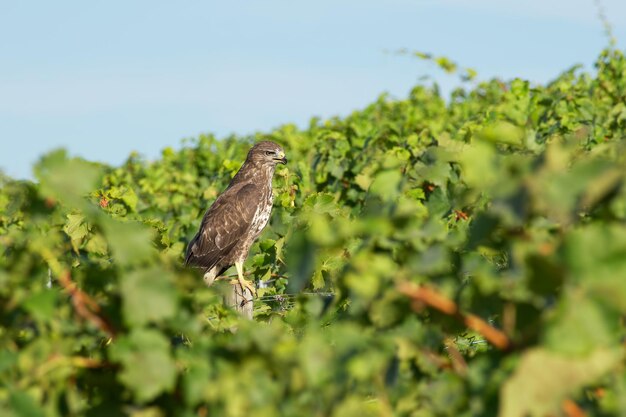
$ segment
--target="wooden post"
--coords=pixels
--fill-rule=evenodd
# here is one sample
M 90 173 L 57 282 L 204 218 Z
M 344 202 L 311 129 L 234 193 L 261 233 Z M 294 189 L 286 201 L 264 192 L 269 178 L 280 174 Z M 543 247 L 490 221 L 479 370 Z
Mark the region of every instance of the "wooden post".
M 243 315 L 246 319 L 252 319 L 253 315 L 253 295 L 248 288 L 243 288 L 239 283 L 235 283 L 231 285 L 231 289 L 225 297 L 224 301 L 226 305 L 231 307 Z

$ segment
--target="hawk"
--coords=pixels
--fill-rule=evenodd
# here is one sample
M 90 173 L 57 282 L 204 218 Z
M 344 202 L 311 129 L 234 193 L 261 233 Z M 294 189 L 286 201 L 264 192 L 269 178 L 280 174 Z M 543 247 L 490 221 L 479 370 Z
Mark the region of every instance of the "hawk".
M 234 264 L 237 271 L 238 281 L 241 286 L 250 290 L 252 294 L 256 293 L 253 284 L 243 278 L 243 264 L 253 243 L 268 223 L 273 205 L 272 178 L 277 164 L 287 164 L 284 151 L 278 144 L 268 141 L 262 141 L 255 144 L 249 151 L 245 161 L 226 189 L 207 210 L 202 220 L 199 230 L 187 247 L 185 264 L 205 269 L 204 280 L 207 285 L 211 285 L 213 281 Z

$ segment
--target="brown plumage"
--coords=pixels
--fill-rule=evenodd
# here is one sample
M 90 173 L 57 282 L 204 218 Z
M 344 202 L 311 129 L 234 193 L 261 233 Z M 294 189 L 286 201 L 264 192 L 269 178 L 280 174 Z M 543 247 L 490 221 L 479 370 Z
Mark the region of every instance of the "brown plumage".
M 211 285 L 215 279 L 234 264 L 237 269 L 239 283 L 254 292 L 253 286 L 243 278 L 242 266 L 253 243 L 267 224 L 269 220 L 273 203 L 272 180 L 276 165 L 288 163 L 283 150 L 278 144 L 268 141 L 263 141 L 255 144 L 250 150 L 245 161 L 224 192 L 217 198 L 204 215 L 199 231 L 188 245 L 185 264 L 205 269 L 204 279 L 207 285 Z

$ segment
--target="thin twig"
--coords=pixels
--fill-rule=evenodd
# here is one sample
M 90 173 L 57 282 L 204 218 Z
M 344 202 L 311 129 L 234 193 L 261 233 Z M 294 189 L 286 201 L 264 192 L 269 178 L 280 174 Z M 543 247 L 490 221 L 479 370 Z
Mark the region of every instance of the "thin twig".
M 601 22 L 604 28 L 606 36 L 609 40 L 609 45 L 614 48 L 616 44 L 616 39 L 613 33 L 612 25 L 610 23 L 607 17 L 605 9 L 603 3 L 599 0 L 593 0 L 597 11 L 597 15 Z
M 505 351 L 511 347 L 511 343 L 508 337 L 501 331 L 495 328 L 478 316 L 471 314 L 465 314 L 460 311 L 456 303 L 441 294 L 430 288 L 409 283 L 401 283 L 398 287 L 399 291 L 411 298 L 415 302 L 412 306 L 414 310 L 420 311 L 420 304 L 425 304 L 443 313 L 454 317 L 463 322 L 468 327 L 478 332 L 488 341 L 497 348 Z
M 279 294 L 267 295 L 259 297 L 258 298 L 259 301 L 283 301 L 287 300 L 294 299 L 301 296 L 311 296 L 328 297 L 332 297 L 336 295 L 331 292 L 299 292 L 301 293 L 289 294 Z
M 289 277 L 283 274 L 274 273 L 269 274 L 271 277 L 280 278 L 287 278 Z M 238 273 L 233 273 L 231 274 L 219 276 L 222 278 L 227 278 L 238 277 Z M 253 275 L 254 271 L 246 271 L 242 273 L 244 276 L 248 276 Z
M 570 399 L 565 399 L 562 404 L 562 408 L 564 412 L 567 417 L 586 417 L 587 414 L 572 400 Z
M 447 339 L 445 342 L 445 346 L 451 361 L 452 367 L 459 375 L 464 376 L 467 374 L 467 370 L 468 366 L 465 360 L 462 355 L 456 347 L 453 340 Z
M 92 323 L 111 338 L 115 338 L 116 332 L 108 320 L 102 315 L 100 307 L 91 297 L 79 289 L 76 284 L 72 281 L 70 271 L 66 271 L 59 276 L 59 282 L 66 292 L 70 295 L 74 309 L 79 316 Z

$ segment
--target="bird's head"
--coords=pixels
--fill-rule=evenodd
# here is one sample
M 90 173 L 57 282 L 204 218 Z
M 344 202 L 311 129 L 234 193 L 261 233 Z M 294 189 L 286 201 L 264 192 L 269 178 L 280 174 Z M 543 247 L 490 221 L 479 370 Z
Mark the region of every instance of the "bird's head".
M 262 164 L 269 164 L 273 166 L 279 163 L 286 164 L 287 162 L 283 148 L 279 145 L 270 141 L 262 141 L 255 144 L 249 151 L 247 159 Z

